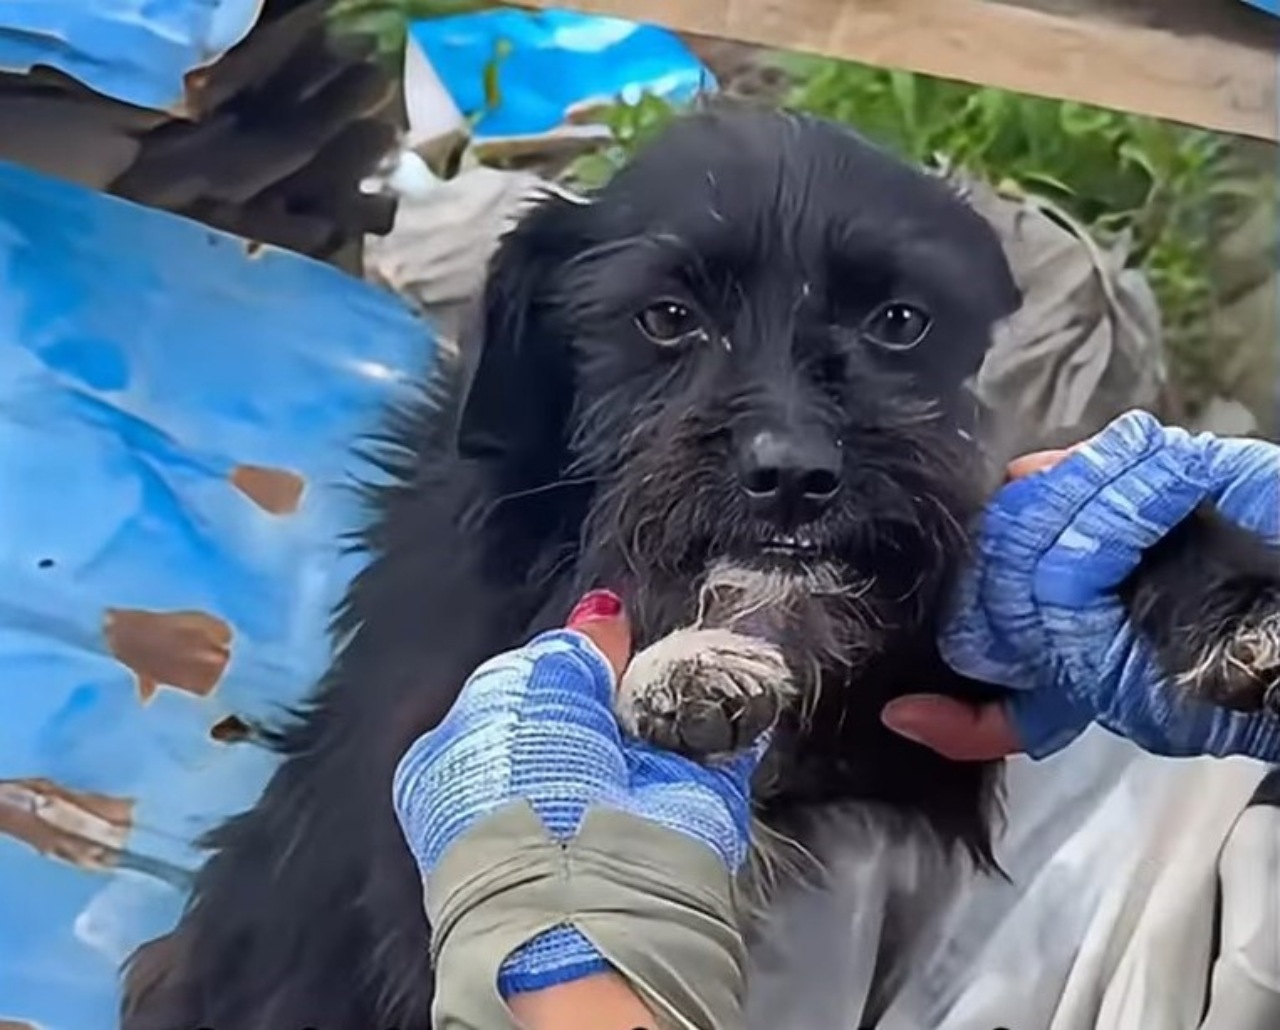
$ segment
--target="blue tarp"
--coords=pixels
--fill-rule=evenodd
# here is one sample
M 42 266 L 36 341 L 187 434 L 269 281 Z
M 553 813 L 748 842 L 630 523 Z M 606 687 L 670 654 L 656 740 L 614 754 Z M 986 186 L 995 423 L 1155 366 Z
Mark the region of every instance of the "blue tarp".
M 105 96 L 158 111 L 175 109 L 184 100 L 184 76 L 216 60 L 244 37 L 258 20 L 264 0 L 19 0 L 0 0 L 0 70 L 25 73 L 38 66 L 57 69 Z
M 530 13 L 508 9 L 420 21 L 410 26 L 410 42 L 420 48 L 463 115 L 478 118 L 473 130 L 478 139 L 539 134 L 559 126 L 570 108 L 585 101 L 621 99 L 632 103 L 646 92 L 680 104 L 716 87 L 714 77 L 675 34 L 661 28 L 618 19 L 558 11 Z M 485 83 L 495 69 L 499 103 L 489 109 Z
M 432 344 L 423 326 L 393 298 L 327 266 L 268 249 L 254 254 L 238 239 L 0 164 L 0 737 L 0 1017 L 48 1030 L 105 1030 L 115 1026 L 118 963 L 136 944 L 171 927 L 199 858 L 189 843 L 197 833 L 254 801 L 273 764 L 256 744 L 215 741 L 210 730 L 229 716 L 266 720 L 306 691 L 327 660 L 327 614 L 361 557 L 341 555 L 340 535 L 360 519 L 350 481 L 375 474 L 354 456 L 351 444 L 375 425 L 382 406 L 411 390 L 431 358 Z

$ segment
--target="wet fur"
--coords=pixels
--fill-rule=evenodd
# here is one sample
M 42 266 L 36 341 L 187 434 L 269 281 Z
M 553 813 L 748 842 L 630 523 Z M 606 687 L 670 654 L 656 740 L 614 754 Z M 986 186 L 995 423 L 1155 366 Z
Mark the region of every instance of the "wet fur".
M 993 324 L 1020 303 L 995 236 L 941 184 L 899 164 L 841 129 L 804 118 L 764 114 L 706 114 L 679 124 L 587 206 L 549 198 L 502 242 L 485 289 L 483 344 L 465 368 L 442 360 L 417 406 L 393 416 L 376 452 L 395 484 L 370 492 L 371 519 L 361 541 L 374 555 L 338 611 L 333 634 L 343 643 L 310 705 L 274 740 L 283 762 L 254 808 L 216 830 L 187 912 L 174 932 L 142 948 L 127 968 L 125 1030 L 428 1030 L 432 982 L 419 879 L 392 815 L 389 784 L 399 754 L 444 713 L 476 664 L 561 621 L 583 589 L 608 583 L 627 597 L 641 647 L 697 622 L 708 573 L 722 561 L 759 570 L 760 527 L 743 510 L 728 454 L 736 432 L 751 419 L 802 419 L 844 441 L 843 499 L 820 524 L 824 567 L 845 589 L 811 597 L 778 637 L 800 699 L 784 711 L 763 777 L 759 817 L 770 833 L 805 846 L 806 825 L 829 804 L 869 801 L 949 851 L 991 865 L 999 767 L 954 764 L 885 731 L 877 715 L 888 698 L 922 688 L 982 699 L 998 692 L 950 673 L 933 645 L 939 606 L 990 482 L 988 462 L 973 440 L 977 408 L 965 385 L 986 352 Z M 718 334 L 701 350 L 663 354 L 634 330 L 635 309 L 679 288 L 712 310 Z M 875 354 L 854 330 L 868 307 L 905 288 L 924 295 L 937 316 L 932 336 L 909 354 Z M 1144 611 L 1157 637 L 1170 626 L 1161 598 L 1193 598 L 1204 584 L 1181 575 L 1175 554 Z M 1216 572 L 1228 615 L 1238 555 Z M 1174 659 L 1190 669 L 1206 651 Z

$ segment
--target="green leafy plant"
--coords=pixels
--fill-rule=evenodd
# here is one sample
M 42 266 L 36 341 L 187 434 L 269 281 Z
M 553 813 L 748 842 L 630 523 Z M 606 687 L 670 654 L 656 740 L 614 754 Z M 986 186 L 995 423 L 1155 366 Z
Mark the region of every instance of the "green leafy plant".
M 565 178 L 579 188 L 591 189 L 602 185 L 625 163 L 629 156 L 661 130 L 679 112 L 669 102 L 651 93 L 645 93 L 635 102 L 621 102 L 601 108 L 591 120 L 608 127 L 612 141 L 599 150 L 579 158 L 566 173 Z
M 389 62 L 397 61 L 404 52 L 408 25 L 414 21 L 469 13 L 501 6 L 489 0 L 337 0 L 330 12 L 332 25 L 339 33 L 373 38 L 380 55 Z M 482 73 L 484 104 L 482 109 L 465 113 L 472 125 L 501 101 L 500 76 L 501 64 L 511 51 L 509 42 L 499 39 Z
M 334 25 L 340 32 L 367 36 L 376 40 L 379 51 L 388 59 L 394 59 L 403 51 L 407 25 L 415 20 L 468 13 L 497 6 L 490 0 L 338 0 L 331 9 L 330 16 Z

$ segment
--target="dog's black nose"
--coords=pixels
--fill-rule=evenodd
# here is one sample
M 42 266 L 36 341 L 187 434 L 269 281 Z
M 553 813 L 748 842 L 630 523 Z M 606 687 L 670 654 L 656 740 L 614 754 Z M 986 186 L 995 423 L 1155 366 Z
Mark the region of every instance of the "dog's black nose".
M 800 524 L 815 519 L 837 496 L 841 483 L 841 453 L 836 443 L 820 433 L 781 432 L 773 430 L 761 430 L 747 435 L 740 446 L 739 471 L 741 484 L 755 513 L 761 517 L 785 524 Z

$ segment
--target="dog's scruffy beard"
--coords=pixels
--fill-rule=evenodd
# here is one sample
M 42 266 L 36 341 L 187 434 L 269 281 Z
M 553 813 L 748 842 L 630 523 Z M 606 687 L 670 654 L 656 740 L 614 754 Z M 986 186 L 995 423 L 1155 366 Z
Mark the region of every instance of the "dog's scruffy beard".
M 840 722 L 854 714 L 866 718 L 883 699 L 884 683 L 863 694 L 860 686 L 923 645 L 930 648 L 945 589 L 968 552 L 970 526 L 991 480 L 972 438 L 919 403 L 903 400 L 891 411 L 882 403 L 873 423 L 847 428 L 851 457 L 843 492 L 846 499 L 826 516 L 786 537 L 783 548 L 746 513 L 712 441 L 719 436 L 714 414 L 637 425 L 585 521 L 579 570 L 581 586 L 609 586 L 625 596 L 640 653 L 680 630 L 721 628 L 765 643 L 782 657 L 788 675 L 744 722 L 757 730 L 762 722 L 776 723 L 782 731 L 778 757 L 767 765 L 762 790 L 778 775 L 790 739 L 805 737 L 816 719 Z M 717 751 L 687 740 L 670 738 L 659 742 L 693 751 Z M 630 730 L 641 732 L 625 703 L 619 713 Z
M 636 425 L 623 452 L 606 457 L 583 453 L 577 461 L 600 485 L 583 527 L 579 567 L 584 578 L 623 590 L 642 644 L 693 618 L 707 573 L 726 562 L 783 576 L 816 577 L 816 620 L 852 623 L 841 629 L 833 625 L 812 639 L 818 653 L 827 653 L 823 638 L 840 641 L 842 655 L 877 653 L 886 639 L 931 617 L 953 569 L 967 556 L 972 522 L 993 485 L 990 465 L 968 433 L 923 403 L 903 398 L 893 405 L 883 400 L 860 423 L 845 427 L 848 452 L 841 502 L 819 520 L 794 531 L 795 549 L 776 548 L 772 530 L 757 523 L 744 509 L 740 491 L 715 442 L 726 428 L 713 412 Z

